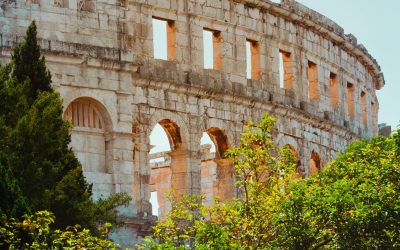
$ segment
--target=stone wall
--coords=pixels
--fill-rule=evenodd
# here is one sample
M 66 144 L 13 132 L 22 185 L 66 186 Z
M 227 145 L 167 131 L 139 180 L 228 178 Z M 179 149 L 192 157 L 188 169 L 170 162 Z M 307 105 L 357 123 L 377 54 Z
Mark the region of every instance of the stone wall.
M 377 134 L 377 115 L 379 106 L 375 91 L 384 86 L 384 78 L 377 63 L 353 35 L 344 33 L 343 29 L 327 18 L 291 0 L 284 0 L 279 4 L 264 0 L 71 0 L 11 0 L 0 3 L 0 59 L 3 63 L 9 60 L 12 46 L 20 42 L 27 27 L 33 19 L 37 21 L 40 42 L 49 68 L 52 73 L 53 85 L 63 97 L 65 111 L 76 101 L 84 101 L 99 113 L 102 129 L 94 128 L 84 122 L 77 124 L 72 131 L 73 145 L 82 159 L 86 177 L 93 182 L 97 196 L 118 192 L 128 192 L 134 199 L 130 206 L 120 209 L 127 225 L 113 235 L 120 243 L 128 245 L 135 237 L 147 234 L 152 220 L 150 203 L 151 175 L 149 135 L 156 123 L 162 124 L 171 142 L 170 185 L 174 192 L 200 193 L 206 184 L 202 179 L 202 155 L 199 141 L 203 132 L 208 132 L 218 148 L 215 156 L 218 169 L 225 173 L 231 166 L 222 155 L 227 146 L 238 144 L 245 120 L 258 121 L 265 111 L 278 118 L 275 134 L 277 146 L 291 145 L 299 160 L 299 171 L 308 176 L 312 171 L 309 166 L 320 168 L 348 145 L 352 140 Z M 169 60 L 154 59 L 152 17 L 168 21 L 170 29 Z M 203 29 L 214 31 L 218 54 L 218 69 L 203 69 Z M 253 71 L 251 79 L 246 78 L 246 42 L 251 42 Z M 285 78 L 291 82 L 280 88 L 279 56 L 285 54 Z M 82 108 L 74 113 L 89 121 L 92 113 L 90 108 Z M 227 179 L 220 182 L 222 189 L 228 189 L 232 186 Z M 93 151 L 93 144 L 102 146 Z M 354 96 L 349 95 L 351 85 Z M 319 161 L 309 160 L 318 156 Z

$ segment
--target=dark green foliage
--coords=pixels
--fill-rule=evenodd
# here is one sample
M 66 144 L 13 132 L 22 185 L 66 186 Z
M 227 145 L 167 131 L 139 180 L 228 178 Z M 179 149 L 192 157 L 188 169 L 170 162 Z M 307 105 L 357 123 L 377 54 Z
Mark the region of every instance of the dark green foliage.
M 17 181 L 12 172 L 9 166 L 3 163 L 5 158 L 2 152 L 0 152 L 0 205 L 1 203 L 0 210 L 0 217 L 3 213 L 14 217 L 20 215 L 25 211 L 29 211 L 29 207 Z
M 84 178 L 81 165 L 69 147 L 70 139 L 69 130 L 72 126 L 62 118 L 63 109 L 61 97 L 51 89 L 51 75 L 46 68 L 44 58 L 40 56 L 40 50 L 36 40 L 36 27 L 34 21 L 28 29 L 24 42 L 14 49 L 11 62 L 0 68 L 0 182 L 0 214 L 9 217 L 19 217 L 26 213 L 31 213 L 41 210 L 50 210 L 57 218 L 54 225 L 57 228 L 78 224 L 91 230 L 95 233 L 99 221 L 105 222 L 106 220 L 115 224 L 116 220 L 116 207 L 129 203 L 130 197 L 126 194 L 114 195 L 107 199 L 94 202 L 91 196 L 91 186 Z
M 292 186 L 292 196 L 282 205 L 282 215 L 278 221 L 282 245 L 289 249 L 316 249 L 320 248 L 349 249 L 400 249 L 400 170 L 396 138 L 375 137 L 375 138 L 352 143 L 343 154 L 338 157 L 321 173 L 306 179 Z
M 118 246 L 106 238 L 109 231 L 110 224 L 108 222 L 100 228 L 100 236 L 94 237 L 88 229 L 83 229 L 79 226 L 68 227 L 66 230 L 55 230 L 51 227 L 55 220 L 55 218 L 53 214 L 47 211 L 40 211 L 30 216 L 25 216 L 21 222 L 13 218 L 0 217 L 0 249 L 35 249 L 39 250 L 46 249 L 117 249 Z
M 29 80 L 29 89 L 27 95 L 29 101 L 32 102 L 36 99 L 39 91 L 52 91 L 51 84 L 51 74 L 47 69 L 45 63 L 45 59 L 40 53 L 40 48 L 37 42 L 37 30 L 36 25 L 34 20 L 27 30 L 26 35 L 24 42 L 15 48 L 12 54 L 12 58 L 13 66 L 12 75 L 18 83 L 22 83 Z

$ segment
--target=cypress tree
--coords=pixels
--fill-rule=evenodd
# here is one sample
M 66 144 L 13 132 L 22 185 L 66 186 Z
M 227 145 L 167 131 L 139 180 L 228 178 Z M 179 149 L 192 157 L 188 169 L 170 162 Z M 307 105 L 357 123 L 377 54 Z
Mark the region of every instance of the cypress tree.
M 12 56 L 13 68 L 12 74 L 15 78 L 17 82 L 21 83 L 25 81 L 29 81 L 29 87 L 27 95 L 31 104 L 35 100 L 38 94 L 38 91 L 52 91 L 51 84 L 51 75 L 45 64 L 45 60 L 44 56 L 41 56 L 40 47 L 37 42 L 37 29 L 35 21 L 33 21 L 27 30 L 25 38 L 23 42 L 13 50 Z
M 46 67 L 44 57 L 40 55 L 40 48 L 37 43 L 36 34 L 36 26 L 34 22 L 28 28 L 24 41 L 13 50 L 11 63 L 0 69 L 0 106 L 0 165 L 0 183 L 0 191 L 1 199 L 0 210 L 8 216 L 19 216 L 23 214 L 43 210 L 50 210 L 56 215 L 56 228 L 79 224 L 89 229 L 96 230 L 96 221 L 116 218 L 115 208 L 123 204 L 127 204 L 130 199 L 128 195 L 117 195 L 95 203 L 92 198 L 91 186 L 84 178 L 82 168 L 73 151 L 69 148 L 70 138 L 69 131 L 71 127 L 70 123 L 63 120 L 63 115 L 62 101 L 58 93 L 55 93 L 51 87 L 51 76 Z M 102 208 L 104 204 L 108 205 L 106 210 Z

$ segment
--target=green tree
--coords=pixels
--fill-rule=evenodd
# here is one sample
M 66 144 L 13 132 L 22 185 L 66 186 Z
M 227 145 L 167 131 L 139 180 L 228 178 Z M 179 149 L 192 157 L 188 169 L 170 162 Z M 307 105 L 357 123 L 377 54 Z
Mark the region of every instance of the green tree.
M 240 192 L 240 199 L 216 203 L 208 208 L 200 204 L 201 196 L 186 196 L 172 201 L 172 210 L 154 226 L 154 235 L 139 247 L 153 249 L 400 249 L 400 243 L 400 129 L 389 138 L 378 137 L 351 143 L 348 148 L 319 173 L 304 179 L 295 178 L 294 169 L 294 160 L 288 149 L 278 149 L 274 147 L 271 136 L 274 120 L 266 114 L 258 125 L 250 123 L 246 126 L 239 146 L 229 150 L 227 154 L 234 164 L 238 181 L 236 185 Z
M 92 198 L 91 186 L 84 178 L 81 165 L 69 147 L 70 139 L 69 130 L 71 126 L 69 122 L 64 121 L 62 115 L 63 111 L 61 98 L 51 87 L 51 76 L 45 65 L 45 58 L 40 56 L 40 49 L 37 43 L 36 34 L 36 26 L 34 22 L 29 26 L 24 41 L 13 50 L 11 62 L 0 68 L 0 179 L 0 195 L 1 199 L 0 214 L 5 214 L 8 218 L 21 216 L 26 213 L 31 213 L 41 210 L 51 210 L 57 218 L 54 225 L 57 229 L 79 224 L 95 233 L 99 222 L 108 220 L 115 224 L 117 216 L 116 207 L 129 203 L 130 197 L 126 194 L 119 194 L 95 202 Z
M 288 185 L 295 180 L 295 161 L 288 148 L 279 149 L 275 147 L 272 138 L 272 131 L 276 120 L 268 115 L 264 115 L 259 124 L 247 123 L 239 145 L 227 151 L 226 156 L 233 161 L 237 178 L 236 186 L 241 198 L 223 202 L 216 201 L 214 205 L 208 208 L 200 204 L 202 200 L 201 196 L 185 196 L 172 199 L 172 209 L 164 219 L 159 220 L 154 229 L 154 234 L 152 238 L 147 238 L 145 244 L 141 245 L 142 248 L 159 249 L 260 249 L 273 247 L 276 239 L 276 233 L 274 225 L 274 216 L 279 210 L 280 205 L 288 196 Z
M 119 246 L 106 238 L 111 224 L 106 224 L 100 228 L 101 234 L 100 236 L 96 237 L 91 234 L 89 230 L 83 229 L 79 226 L 72 226 L 67 228 L 66 230 L 52 229 L 51 225 L 55 222 L 55 218 L 52 213 L 45 211 L 40 211 L 30 216 L 24 216 L 23 220 L 19 221 L 13 218 L 9 219 L 3 216 L 1 219 L 0 228 L 0 249 L 36 249 L 40 250 L 45 249 L 115 249 Z
M 292 193 L 291 197 L 283 203 L 277 222 L 280 239 L 280 246 L 289 249 L 400 249 L 400 201 L 399 197 L 400 189 L 399 144 L 399 133 L 397 132 L 392 138 L 377 137 L 352 143 L 345 151 L 334 160 L 319 174 L 307 178 L 291 187 Z
M 50 92 L 53 91 L 51 85 L 51 75 L 45 64 L 45 60 L 44 56 L 41 56 L 40 47 L 37 42 L 37 28 L 34 20 L 31 25 L 27 28 L 25 39 L 23 43 L 22 43 L 13 50 L 12 57 L 13 66 L 12 71 L 12 75 L 18 83 L 29 82 L 29 86 L 27 94 L 27 97 L 31 104 L 35 99 L 36 99 L 40 91 L 46 91 Z

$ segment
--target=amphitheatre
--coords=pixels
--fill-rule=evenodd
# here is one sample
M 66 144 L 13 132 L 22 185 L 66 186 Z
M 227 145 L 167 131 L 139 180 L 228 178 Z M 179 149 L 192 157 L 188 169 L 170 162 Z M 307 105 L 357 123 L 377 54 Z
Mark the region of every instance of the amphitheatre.
M 384 77 L 377 62 L 352 34 L 346 34 L 336 23 L 316 12 L 292 0 L 283 0 L 279 3 L 266 0 L 5 0 L 0 5 L 0 58 L 2 63 L 9 61 L 12 46 L 22 41 L 27 26 L 36 19 L 40 44 L 52 75 L 53 86 L 63 98 L 64 117 L 74 124 L 71 144 L 82 164 L 87 180 L 92 183 L 95 197 L 125 191 L 134 198 L 130 206 L 120 209 L 125 223 L 112 237 L 122 245 L 149 233 L 151 223 L 155 220 L 150 201 L 151 192 L 156 192 L 161 214 L 165 213 L 170 205 L 165 199 L 165 193 L 171 189 L 178 193 L 205 194 L 208 198 L 216 196 L 226 199 L 235 197 L 233 165 L 224 156 L 225 150 L 239 142 L 244 123 L 251 120 L 257 122 L 266 111 L 278 119 L 274 135 L 277 146 L 289 145 L 298 162 L 298 172 L 307 176 L 321 169 L 353 140 L 378 134 L 377 114 L 379 107 L 376 91 L 385 85 Z M 168 136 L 171 151 L 152 154 L 149 136 L 156 124 L 161 125 Z M 154 58 L 154 20 L 164 23 L 166 57 L 161 59 Z M 212 46 L 212 62 L 210 67 L 204 68 L 204 36 L 210 34 Z M 207 133 L 215 145 L 215 152 L 211 152 L 209 146 L 200 146 L 203 131 Z M 163 157 L 164 161 L 151 163 L 151 159 Z

